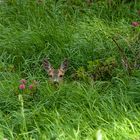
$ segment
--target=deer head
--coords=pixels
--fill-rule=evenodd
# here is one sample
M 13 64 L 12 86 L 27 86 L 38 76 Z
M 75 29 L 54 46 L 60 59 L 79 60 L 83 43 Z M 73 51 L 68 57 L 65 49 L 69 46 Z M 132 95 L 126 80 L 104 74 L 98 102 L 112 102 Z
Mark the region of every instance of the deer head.
M 62 82 L 63 80 L 64 75 L 66 70 L 67 70 L 68 64 L 68 63 L 67 59 L 63 59 L 65 60 L 63 61 L 58 69 L 54 69 L 48 60 L 49 59 L 45 59 L 43 63 L 44 67 L 47 72 L 49 76 L 50 81 L 55 84 L 58 84 Z

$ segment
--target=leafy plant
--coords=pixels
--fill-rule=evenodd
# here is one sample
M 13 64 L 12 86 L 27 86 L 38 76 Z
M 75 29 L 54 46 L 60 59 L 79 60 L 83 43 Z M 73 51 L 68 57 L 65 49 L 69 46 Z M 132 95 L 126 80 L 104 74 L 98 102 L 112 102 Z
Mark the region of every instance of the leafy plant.
M 78 68 L 78 70 L 76 72 L 77 77 L 80 78 L 84 80 L 86 80 L 90 78 L 94 80 L 107 80 L 113 77 L 115 73 L 115 68 L 117 68 L 117 62 L 114 57 L 109 57 L 109 58 L 102 60 L 98 59 L 93 61 L 88 61 L 87 67 L 86 68 L 82 67 Z

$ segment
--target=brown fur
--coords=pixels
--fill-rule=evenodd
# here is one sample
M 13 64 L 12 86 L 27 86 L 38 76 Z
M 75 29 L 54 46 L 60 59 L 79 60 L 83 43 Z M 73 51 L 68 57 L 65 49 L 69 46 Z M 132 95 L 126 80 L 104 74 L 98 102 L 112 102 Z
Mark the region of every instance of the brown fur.
M 48 60 L 49 59 L 45 59 L 43 63 L 44 67 L 47 72 L 49 76 L 49 78 L 51 82 L 56 84 L 57 83 L 58 84 L 62 82 L 63 81 L 63 77 L 65 73 L 65 72 L 67 69 L 68 65 L 68 61 L 66 59 L 63 61 L 58 69 L 55 69 L 53 68 Z

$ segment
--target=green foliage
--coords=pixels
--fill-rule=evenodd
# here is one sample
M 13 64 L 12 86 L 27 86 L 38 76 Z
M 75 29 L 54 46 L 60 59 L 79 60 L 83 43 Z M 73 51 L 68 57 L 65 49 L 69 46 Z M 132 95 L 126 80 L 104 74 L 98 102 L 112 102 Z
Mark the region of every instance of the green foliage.
M 5 64 L 0 64 L 0 72 L 5 72 L 3 71 L 10 72 L 14 72 L 15 71 L 14 66 L 13 64 L 8 64 L 6 67 Z
M 137 140 L 140 136 L 140 99 L 139 95 L 140 91 L 140 73 L 139 69 L 140 63 L 140 59 L 139 55 L 140 49 L 139 34 L 140 26 L 133 26 L 132 22 L 139 22 L 140 15 L 138 11 L 140 6 L 140 1 L 102 0 L 51 0 L 1 0 L 0 3 L 0 111 L 0 139 L 6 138 L 9 140 L 44 140 L 48 139 L 69 140 L 90 140 L 97 139 L 96 134 L 102 135 L 104 140 Z M 57 88 L 55 88 L 49 84 L 46 74 L 42 66 L 42 62 L 46 57 L 57 67 L 64 58 L 68 58 L 69 62 L 69 68 L 65 75 L 64 83 Z M 39 85 L 35 86 L 32 91 L 28 88 L 29 84 L 26 85 L 27 90 L 19 90 L 20 83 L 18 81 L 23 78 L 28 79 L 29 83 L 34 79 L 39 80 Z M 123 58 L 127 58 L 131 68 L 131 75 L 128 75 L 126 64 Z M 113 42 L 113 38 L 117 42 L 118 46 Z M 73 78 L 69 79 L 73 74 Z
M 110 57 L 104 60 L 99 60 L 99 59 L 92 61 L 88 61 L 87 67 L 86 68 L 82 67 L 79 67 L 77 71 L 76 70 L 76 74 L 77 78 L 83 79 L 85 82 L 87 79 L 100 80 L 105 80 L 113 78 L 113 76 L 117 76 L 113 74 L 115 74 L 114 71 L 117 66 L 117 61 L 114 59 L 116 58 Z

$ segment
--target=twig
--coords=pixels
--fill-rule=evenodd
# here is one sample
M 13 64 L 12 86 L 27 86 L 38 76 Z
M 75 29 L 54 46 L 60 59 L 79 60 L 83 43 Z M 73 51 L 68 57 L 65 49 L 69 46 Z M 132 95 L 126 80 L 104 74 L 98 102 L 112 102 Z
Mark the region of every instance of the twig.
M 113 42 L 115 43 L 117 47 L 119 52 L 122 59 L 122 63 L 124 67 L 125 67 L 129 74 L 131 73 L 131 67 L 127 57 L 123 49 L 122 49 L 114 38 L 112 38 Z

